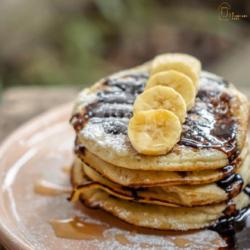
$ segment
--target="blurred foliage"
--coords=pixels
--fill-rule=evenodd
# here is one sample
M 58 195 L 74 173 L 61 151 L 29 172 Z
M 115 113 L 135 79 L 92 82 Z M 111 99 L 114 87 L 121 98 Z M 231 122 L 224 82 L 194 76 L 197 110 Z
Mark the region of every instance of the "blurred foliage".
M 242 34 L 242 30 L 238 31 L 238 25 L 219 22 L 215 3 L 212 11 L 202 5 L 197 8 L 187 6 L 183 8 L 171 1 L 157 0 L 78 0 L 74 1 L 60 0 L 45 0 L 41 1 L 27 0 L 20 0 L 15 4 L 2 3 L 0 14 L 0 23 L 4 24 L 0 30 L 0 86 L 3 87 L 20 84 L 31 84 L 48 85 L 81 84 L 90 83 L 108 73 L 123 67 L 132 66 L 150 58 L 157 53 L 165 51 L 179 51 L 188 52 L 198 56 L 207 62 L 213 60 L 225 51 L 234 46 L 235 38 L 225 35 L 230 33 L 237 34 L 237 38 Z

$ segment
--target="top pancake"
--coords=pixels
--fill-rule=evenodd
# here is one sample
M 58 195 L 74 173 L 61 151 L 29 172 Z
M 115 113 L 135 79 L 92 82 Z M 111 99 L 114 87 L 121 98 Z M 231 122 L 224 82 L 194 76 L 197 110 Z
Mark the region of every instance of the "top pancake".
M 249 107 L 246 97 L 235 89 L 233 85 L 228 83 L 218 76 L 206 72 L 202 72 L 200 78 L 200 86 L 193 109 L 189 111 L 186 121 L 183 125 L 183 130 L 181 138 L 170 153 L 160 156 L 147 156 L 137 153 L 133 148 L 127 135 L 127 128 L 129 119 L 132 115 L 132 110 L 134 101 L 137 95 L 143 91 L 145 83 L 147 82 L 148 74 L 147 65 L 130 70 L 120 72 L 100 81 L 89 89 L 85 89 L 79 96 L 75 107 L 71 121 L 77 133 L 78 142 L 101 159 L 117 166 L 132 169 L 169 171 L 191 171 L 221 168 L 230 163 L 238 156 L 242 149 L 246 139 Z

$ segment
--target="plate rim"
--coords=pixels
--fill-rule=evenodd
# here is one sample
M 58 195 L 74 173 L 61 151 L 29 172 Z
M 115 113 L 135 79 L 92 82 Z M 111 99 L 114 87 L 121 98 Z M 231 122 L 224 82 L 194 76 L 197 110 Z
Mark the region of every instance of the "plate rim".
M 68 102 L 47 110 L 25 122 L 12 132 L 1 142 L 0 147 L 0 174 L 4 177 L 6 173 L 3 173 L 3 169 L 1 169 L 2 165 L 2 157 L 9 149 L 10 145 L 24 134 L 28 132 L 30 133 L 34 132 L 34 128 L 42 128 L 47 125 L 51 122 L 55 121 L 57 118 L 66 114 L 70 114 L 73 107 L 73 102 Z M 34 249 L 30 244 L 19 237 L 9 228 L 1 218 L 5 217 L 0 215 L 0 236 L 1 244 L 8 249 L 21 249 L 25 250 L 30 249 Z M 43 122 L 46 117 L 46 123 L 41 123 L 42 120 Z M 8 165 L 7 169 L 10 167 Z M 33 132 L 32 130 L 33 127 Z

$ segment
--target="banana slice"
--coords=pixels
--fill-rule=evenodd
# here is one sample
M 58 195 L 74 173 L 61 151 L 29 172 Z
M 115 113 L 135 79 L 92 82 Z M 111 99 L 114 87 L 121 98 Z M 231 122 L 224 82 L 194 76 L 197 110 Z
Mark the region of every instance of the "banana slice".
M 198 87 L 198 81 L 201 68 L 201 66 L 200 61 L 193 57 L 185 54 L 164 54 L 159 56 L 158 56 L 153 60 L 151 68 L 151 75 L 155 74 L 155 73 L 172 69 L 183 73 L 190 77 L 192 80 L 197 91 Z
M 160 110 L 153 110 L 141 111 L 137 113 L 130 119 L 128 127 L 128 134 L 130 141 L 132 145 L 139 153 L 149 155 L 160 155 L 165 154 L 170 151 L 179 140 L 181 133 L 181 124 L 177 116 L 173 112 L 166 110 L 158 109 Z
M 186 104 L 187 108 L 187 110 L 190 110 L 194 104 L 195 100 L 196 93 L 195 88 L 193 84 L 191 79 L 186 75 L 182 73 L 175 70 L 169 70 L 167 71 L 159 72 L 151 76 L 148 81 L 145 87 L 146 90 L 155 86 L 161 85 L 170 87 L 176 90 L 183 98 Z
M 170 58 L 169 60 L 175 61 L 174 60 L 178 61 L 182 61 L 187 63 L 188 64 L 192 66 L 192 67 L 199 76 L 201 69 L 201 62 L 196 58 L 190 55 L 181 53 L 172 53 L 170 54 L 165 54 L 166 57 Z
M 146 90 L 141 94 L 137 96 L 137 97 L 134 103 L 133 112 L 136 113 L 141 111 L 150 110 L 165 109 L 173 112 L 179 119 L 182 124 L 185 120 L 186 116 L 186 105 L 184 100 L 182 96 L 176 91 L 172 88 L 158 85 L 158 86 L 153 87 Z

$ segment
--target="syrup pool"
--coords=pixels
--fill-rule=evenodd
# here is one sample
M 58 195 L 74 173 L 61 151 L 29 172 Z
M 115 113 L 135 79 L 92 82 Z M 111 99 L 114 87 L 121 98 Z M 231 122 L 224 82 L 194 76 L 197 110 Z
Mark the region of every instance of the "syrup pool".
M 42 179 L 40 179 L 35 183 L 34 187 L 34 191 L 39 194 L 44 195 L 53 196 L 63 194 L 70 194 L 72 190 L 72 187 L 68 186 L 65 186 L 53 183 L 49 181 Z

